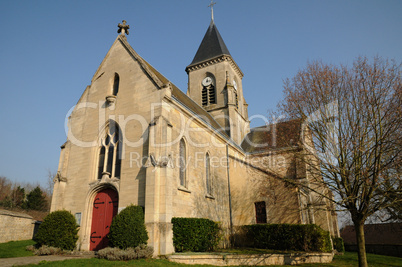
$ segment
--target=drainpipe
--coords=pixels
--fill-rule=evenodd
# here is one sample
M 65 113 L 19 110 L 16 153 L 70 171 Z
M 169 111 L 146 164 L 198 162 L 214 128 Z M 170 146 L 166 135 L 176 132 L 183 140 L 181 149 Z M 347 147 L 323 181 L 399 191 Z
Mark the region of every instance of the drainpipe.
M 229 157 L 228 144 L 226 144 L 226 148 L 227 164 L 227 170 L 228 186 L 228 190 L 229 208 L 229 216 L 230 222 L 229 220 L 230 226 L 229 224 L 230 234 L 230 244 L 232 247 L 233 239 L 233 230 L 232 211 L 231 195 L 230 184 L 230 172 L 229 161 Z

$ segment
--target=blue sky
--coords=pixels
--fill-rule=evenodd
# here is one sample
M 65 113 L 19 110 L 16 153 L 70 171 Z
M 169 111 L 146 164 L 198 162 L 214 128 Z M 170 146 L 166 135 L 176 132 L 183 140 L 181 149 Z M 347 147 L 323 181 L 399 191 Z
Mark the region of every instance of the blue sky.
M 140 55 L 181 89 L 186 92 L 187 80 L 185 68 L 192 60 L 210 22 L 209 0 L 185 0 L 77 1 L 41 0 L 33 1 L 1 0 L 0 5 L 0 93 L 0 175 L 17 182 L 47 183 L 47 170 L 57 171 L 60 147 L 66 140 L 63 121 L 69 109 L 76 103 L 117 36 L 117 24 L 125 19 L 130 26 L 129 43 Z M 402 1 L 318 1 L 216 0 L 214 11 L 216 24 L 232 56 L 244 73 L 243 88 L 246 100 L 249 105 L 249 116 L 259 114 L 267 116 L 267 110 L 274 108 L 282 96 L 283 79 L 292 77 L 310 61 L 317 60 L 334 64 L 351 64 L 357 56 L 379 56 L 402 61 L 402 15 Z M 263 121 L 253 120 L 252 126 L 262 125 Z

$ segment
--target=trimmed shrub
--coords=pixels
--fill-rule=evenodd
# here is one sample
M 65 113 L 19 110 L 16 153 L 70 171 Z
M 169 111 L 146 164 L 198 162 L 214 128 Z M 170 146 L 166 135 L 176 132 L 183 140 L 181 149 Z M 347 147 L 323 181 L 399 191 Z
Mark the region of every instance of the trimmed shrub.
M 210 251 L 214 250 L 217 246 L 219 242 L 220 237 L 219 236 L 220 229 L 218 223 L 208 219 L 198 218 L 172 218 L 173 230 L 173 242 L 176 252 L 190 251 L 199 252 Z
M 76 247 L 76 243 L 78 239 L 78 226 L 74 217 L 71 213 L 65 210 L 61 210 L 59 211 L 55 211 L 47 215 L 44 219 L 43 223 L 39 227 L 38 231 L 33 239 L 37 242 L 37 246 L 48 245 L 46 246 L 54 247 L 66 250 L 72 250 Z
M 39 248 L 34 250 L 34 254 L 38 256 L 47 255 L 60 255 L 65 254 L 62 249 L 55 247 L 43 245 Z
M 345 249 L 343 239 L 340 237 L 336 237 L 332 239 L 334 240 L 333 241 L 334 249 L 341 253 L 345 252 Z
M 36 249 L 37 248 L 33 245 L 28 245 L 30 246 L 26 246 L 26 250 L 29 251 L 34 252 Z
M 102 249 L 98 251 L 98 258 L 110 260 L 123 261 L 145 258 L 151 258 L 153 255 L 153 248 L 143 244 L 137 247 L 133 248 L 130 248 L 132 247 L 123 250 L 115 247 L 116 248 L 111 248 L 109 247 Z
M 117 215 L 113 218 L 112 222 L 108 236 L 111 247 L 118 247 L 122 249 L 126 249 L 130 247 L 134 248 L 142 244 L 146 244 L 148 240 L 148 234 L 144 222 L 144 215 L 143 208 L 139 206 L 129 205 Z
M 330 252 L 332 251 L 330 237 L 328 232 L 313 224 L 307 225 L 281 224 L 257 224 L 245 226 L 247 239 L 255 248 L 273 249 L 282 250 L 305 251 Z

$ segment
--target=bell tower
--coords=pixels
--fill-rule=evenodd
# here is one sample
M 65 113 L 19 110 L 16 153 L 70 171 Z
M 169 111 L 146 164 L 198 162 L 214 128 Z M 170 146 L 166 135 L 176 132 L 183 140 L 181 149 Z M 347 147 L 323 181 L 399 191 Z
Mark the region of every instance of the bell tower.
M 233 59 L 220 34 L 214 22 L 213 12 L 211 22 L 191 64 L 185 68 L 188 75 L 188 88 L 187 95 L 212 115 L 217 122 L 221 125 L 223 130 L 239 145 L 246 134 L 250 131 L 248 117 L 247 104 L 243 96 L 242 79 L 244 75 Z

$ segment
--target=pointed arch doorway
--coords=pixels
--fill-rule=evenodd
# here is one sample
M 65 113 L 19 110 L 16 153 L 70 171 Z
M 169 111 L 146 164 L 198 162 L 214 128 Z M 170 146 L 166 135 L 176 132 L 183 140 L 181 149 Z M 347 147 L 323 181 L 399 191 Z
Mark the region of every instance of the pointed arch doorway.
M 93 209 L 91 230 L 90 239 L 90 251 L 99 250 L 107 246 L 109 242 L 107 235 L 109 232 L 113 217 L 117 214 L 118 208 L 118 195 L 116 191 L 112 189 L 106 189 L 97 193 L 97 194 L 93 202 Z

